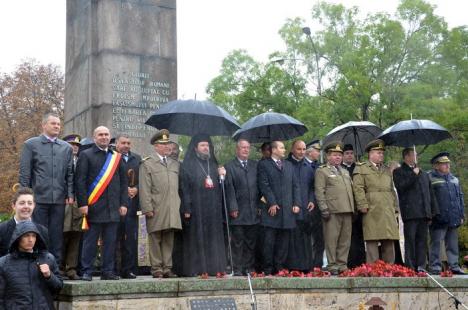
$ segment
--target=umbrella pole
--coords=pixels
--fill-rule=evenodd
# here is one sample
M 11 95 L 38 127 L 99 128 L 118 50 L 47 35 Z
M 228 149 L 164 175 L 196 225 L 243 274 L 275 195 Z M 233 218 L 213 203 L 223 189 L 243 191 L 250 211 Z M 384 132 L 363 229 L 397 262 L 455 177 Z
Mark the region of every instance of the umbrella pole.
M 228 247 L 230 262 L 231 268 L 231 272 L 230 276 L 234 276 L 234 269 L 232 255 L 232 251 L 230 233 L 229 220 L 229 216 L 227 208 L 226 198 L 225 189 L 225 180 L 223 175 L 220 179 L 221 187 L 222 187 L 223 203 L 225 214 L 226 226 L 228 242 Z
M 415 165 L 419 164 L 417 162 L 417 157 L 415 145 L 413 143 L 414 158 Z

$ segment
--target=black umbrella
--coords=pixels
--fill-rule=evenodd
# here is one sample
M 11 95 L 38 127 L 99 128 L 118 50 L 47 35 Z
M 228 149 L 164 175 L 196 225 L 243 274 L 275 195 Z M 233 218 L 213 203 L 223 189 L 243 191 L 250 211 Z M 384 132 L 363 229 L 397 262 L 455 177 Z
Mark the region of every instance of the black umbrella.
M 421 120 L 413 119 L 402 121 L 386 129 L 386 130 L 378 137 L 384 141 L 386 145 L 405 147 L 411 147 L 415 145 L 428 145 L 435 144 L 443 140 L 452 138 L 452 137 L 448 130 L 436 123 L 430 120 Z
M 292 139 L 303 135 L 307 130 L 305 125 L 294 118 L 284 114 L 272 112 L 267 112 L 253 117 L 243 124 L 241 128 L 234 133 L 233 138 L 236 140 L 245 139 L 252 143 L 270 142 L 279 140 L 280 141 Z
M 365 147 L 369 142 L 373 140 L 382 133 L 382 129 L 370 122 L 366 121 L 350 121 L 331 130 L 326 136 L 323 140 L 322 144 L 325 145 L 332 141 L 340 141 L 344 144 L 351 144 L 356 155 L 360 156 L 364 153 Z
M 236 120 L 227 112 L 222 108 L 209 101 L 185 100 L 174 100 L 163 105 L 152 114 L 153 115 L 144 123 L 159 129 L 168 129 L 171 133 L 192 136 L 202 133 L 212 136 L 229 136 L 240 127 Z

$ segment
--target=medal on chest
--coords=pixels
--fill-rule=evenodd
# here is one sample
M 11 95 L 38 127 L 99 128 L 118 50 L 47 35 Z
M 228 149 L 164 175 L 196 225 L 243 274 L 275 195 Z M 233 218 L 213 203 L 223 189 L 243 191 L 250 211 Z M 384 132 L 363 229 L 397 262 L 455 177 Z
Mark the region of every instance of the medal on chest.
M 214 185 L 212 180 L 210 176 L 211 175 L 207 175 L 206 179 L 205 177 L 205 183 L 204 181 L 205 188 L 210 189 L 214 188 Z

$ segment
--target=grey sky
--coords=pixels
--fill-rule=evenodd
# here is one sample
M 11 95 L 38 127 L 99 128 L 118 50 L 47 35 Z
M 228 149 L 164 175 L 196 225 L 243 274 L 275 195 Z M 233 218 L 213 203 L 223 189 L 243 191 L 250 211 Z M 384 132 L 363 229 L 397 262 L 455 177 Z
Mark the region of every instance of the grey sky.
M 259 61 L 266 61 L 269 54 L 277 50 L 282 50 L 284 46 L 277 32 L 288 18 L 300 17 L 306 20 L 306 24 L 310 23 L 310 14 L 312 7 L 318 0 L 202 0 L 177 0 L 178 52 L 178 98 L 192 98 L 197 93 L 197 99 L 206 98 L 205 89 L 208 82 L 218 74 L 222 60 L 231 50 L 242 48 Z M 52 63 L 65 67 L 65 0 L 42 0 L 38 1 L 28 0 L 0 1 L 0 23 L 2 46 L 0 50 L 0 72 L 11 72 L 23 59 L 34 58 L 43 64 Z M 437 6 L 436 13 L 444 17 L 450 27 L 467 25 L 468 0 L 430 0 L 429 2 Z M 346 6 L 358 6 L 364 14 L 379 11 L 394 12 L 398 4 L 398 0 L 331 0 L 327 2 L 342 3 Z

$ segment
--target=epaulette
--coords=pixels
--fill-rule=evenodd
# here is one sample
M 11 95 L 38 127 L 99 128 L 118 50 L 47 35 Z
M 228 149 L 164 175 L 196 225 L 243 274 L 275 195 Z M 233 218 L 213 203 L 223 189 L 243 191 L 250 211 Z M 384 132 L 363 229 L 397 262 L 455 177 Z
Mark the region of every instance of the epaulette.
M 318 167 L 320 168 L 324 168 L 328 166 L 325 164 L 323 164 Z
M 361 166 L 365 164 L 365 162 L 356 162 L 357 167 L 358 166 Z
M 140 164 L 144 162 L 150 158 L 152 158 L 148 156 L 148 157 L 141 158 L 143 159 L 140 161 Z

